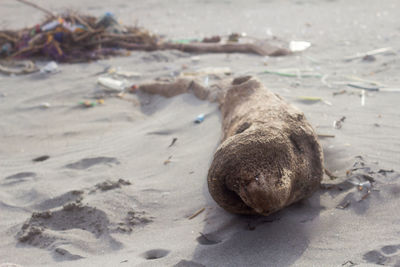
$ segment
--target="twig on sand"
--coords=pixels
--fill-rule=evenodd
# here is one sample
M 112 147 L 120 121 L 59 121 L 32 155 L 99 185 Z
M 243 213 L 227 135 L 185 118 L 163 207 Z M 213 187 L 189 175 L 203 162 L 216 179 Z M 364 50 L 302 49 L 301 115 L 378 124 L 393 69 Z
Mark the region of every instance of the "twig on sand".
M 317 134 L 319 138 L 334 138 L 335 136 L 336 135 L 326 134 Z
M 179 138 L 174 137 L 170 145 L 169 146 L 169 147 L 173 146 L 178 139 Z
M 32 3 L 26 0 L 15 0 L 17 1 L 24 4 L 28 5 L 42 11 L 43 12 L 51 16 L 52 17 L 56 17 L 55 14 L 48 10 L 42 7 L 41 7 L 34 3 Z
M 384 47 L 386 48 L 381 48 L 373 50 L 363 53 L 357 53 L 356 55 L 347 57 L 346 56 L 345 61 L 351 61 L 357 59 L 362 58 L 366 56 L 369 56 L 381 54 L 388 52 L 394 52 L 394 49 L 391 47 Z
M 200 209 L 194 213 L 194 214 L 189 217 L 188 216 L 188 220 L 190 220 L 196 217 L 200 214 L 206 209 L 204 207 Z

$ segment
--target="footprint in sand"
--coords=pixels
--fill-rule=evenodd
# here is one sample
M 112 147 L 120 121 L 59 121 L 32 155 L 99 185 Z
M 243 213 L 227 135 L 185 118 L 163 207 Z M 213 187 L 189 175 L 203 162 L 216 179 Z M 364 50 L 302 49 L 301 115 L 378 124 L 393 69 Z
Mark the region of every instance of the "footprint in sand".
M 396 267 L 400 267 L 400 245 L 388 245 L 382 247 L 378 250 L 373 250 L 368 252 L 363 255 L 363 259 L 369 263 L 372 263 L 380 265 L 388 265 Z
M 206 266 L 193 261 L 183 260 L 180 261 L 172 267 L 204 267 Z
M 170 251 L 169 250 L 161 249 L 152 249 L 147 251 L 142 254 L 142 257 L 148 260 L 153 260 L 158 259 L 164 257 L 170 253 Z
M 117 164 L 121 163 L 115 158 L 111 157 L 96 157 L 92 158 L 85 158 L 76 162 L 68 164 L 65 167 L 67 168 L 81 170 L 87 169 L 93 166 L 101 164 L 111 165 L 112 164 Z
M 16 174 L 5 177 L 6 180 L 18 180 L 31 177 L 35 177 L 36 175 L 36 173 L 32 172 L 19 172 L 21 173 L 16 173 Z
M 213 245 L 217 244 L 221 242 L 217 237 L 212 234 L 208 234 L 206 235 L 202 233 L 200 233 L 200 236 L 196 238 L 197 242 L 202 245 Z
M 25 222 L 16 237 L 20 244 L 27 244 L 51 251 L 55 259 L 59 261 L 70 260 L 76 260 L 85 257 L 87 253 L 80 249 L 81 244 L 87 244 L 91 251 L 96 251 L 111 252 L 122 248 L 122 244 L 113 238 L 111 234 L 118 233 L 123 233 L 127 234 L 133 231 L 134 228 L 146 225 L 148 223 L 152 222 L 152 217 L 150 217 L 144 212 L 134 210 L 128 205 L 126 209 L 121 208 L 118 212 L 111 212 L 106 206 L 98 205 L 98 200 L 107 198 L 111 201 L 117 197 L 118 200 L 125 196 L 120 190 L 113 192 L 111 191 L 131 184 L 126 180 L 121 179 L 114 181 L 107 181 L 97 184 L 92 187 L 81 190 L 75 190 L 67 192 L 57 197 L 51 198 L 31 206 L 40 212 L 34 212 L 30 218 Z M 162 254 L 154 253 L 155 257 Z
M 27 178 L 34 178 L 38 175 L 36 173 L 32 172 L 21 172 L 5 177 L 6 182 L 2 183 L 4 185 L 10 185 L 26 181 L 29 179 Z

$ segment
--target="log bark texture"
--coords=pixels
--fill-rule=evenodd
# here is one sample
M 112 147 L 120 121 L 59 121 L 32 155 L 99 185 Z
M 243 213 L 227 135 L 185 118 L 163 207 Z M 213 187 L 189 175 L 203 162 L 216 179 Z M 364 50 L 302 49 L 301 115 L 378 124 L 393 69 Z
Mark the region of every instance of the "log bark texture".
M 223 135 L 222 141 L 216 152 L 208 173 L 208 185 L 210 193 L 216 202 L 227 211 L 240 214 L 257 214 L 268 215 L 304 198 L 308 197 L 318 189 L 323 175 L 323 156 L 321 147 L 314 131 L 302 112 L 285 101 L 279 96 L 267 90 L 257 79 L 250 77 L 242 77 L 234 80 L 231 87 L 227 91 L 221 106 Z

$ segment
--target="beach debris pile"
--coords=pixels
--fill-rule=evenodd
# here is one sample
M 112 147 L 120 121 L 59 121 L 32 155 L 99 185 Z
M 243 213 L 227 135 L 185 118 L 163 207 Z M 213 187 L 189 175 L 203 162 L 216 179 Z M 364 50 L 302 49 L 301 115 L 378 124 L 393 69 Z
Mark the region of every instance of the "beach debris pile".
M 122 26 L 113 14 L 108 12 L 102 16 L 97 18 L 93 16 L 79 14 L 72 12 L 67 12 L 61 15 L 48 17 L 44 22 L 18 31 L 4 30 L 0 31 L 0 59 L 30 59 L 34 58 L 45 59 L 50 59 L 59 62 L 83 62 L 100 59 L 112 55 L 120 55 L 126 53 L 120 48 L 131 50 L 143 46 L 150 48 L 156 46 L 158 38 L 143 28 L 136 27 Z
M 151 33 L 145 29 L 137 26 L 123 26 L 110 11 L 99 17 L 81 14 L 72 11 L 56 14 L 27 0 L 16 0 L 19 2 L 30 6 L 47 14 L 47 18 L 43 22 L 21 30 L 0 30 L 0 59 L 38 59 L 53 60 L 57 62 L 84 62 L 101 59 L 110 56 L 129 54 L 128 50 L 137 50 L 148 51 L 174 49 L 190 53 L 250 53 L 265 56 L 284 56 L 292 53 L 293 49 L 286 48 L 283 44 L 275 44 L 270 40 L 255 40 L 251 38 L 247 38 L 242 34 L 231 34 L 228 39 L 217 36 L 201 39 L 190 39 L 170 40 L 164 39 L 157 35 Z M 295 51 L 302 51 L 310 45 L 297 42 L 296 46 L 302 46 Z M 11 72 L 6 69 L 5 73 L 23 74 Z M 34 71 L 23 70 L 23 73 L 29 73 Z
M 346 209 L 352 206 L 357 212 L 364 213 L 368 208 L 368 203 L 362 203 L 371 197 L 379 200 L 379 193 L 382 191 L 387 191 L 391 193 L 398 187 L 394 187 L 394 182 L 397 181 L 400 176 L 398 172 L 392 169 L 384 169 L 380 168 L 378 162 L 374 162 L 368 161 L 361 156 L 356 156 L 355 161 L 352 167 L 346 171 L 345 177 L 339 178 L 337 183 L 325 183 L 320 185 L 322 189 L 330 192 L 331 195 L 340 199 L 341 199 L 336 208 L 339 209 Z

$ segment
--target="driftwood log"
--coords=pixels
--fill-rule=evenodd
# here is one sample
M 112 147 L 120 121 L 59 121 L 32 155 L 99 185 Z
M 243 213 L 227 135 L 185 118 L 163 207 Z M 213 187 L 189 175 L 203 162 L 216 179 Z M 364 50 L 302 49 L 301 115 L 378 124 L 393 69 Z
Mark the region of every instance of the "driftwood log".
M 285 101 L 277 95 L 269 91 L 256 79 L 249 77 L 242 77 L 234 80 L 227 92 L 221 107 L 223 135 L 222 142 L 216 152 L 208 174 L 208 185 L 210 193 L 216 202 L 227 211 L 240 214 L 257 214 L 268 215 L 309 196 L 318 189 L 323 175 L 323 157 L 322 150 L 312 127 L 306 120 L 303 113 Z
M 248 76 L 236 78 L 228 89 L 221 92 L 222 96 L 216 99 L 210 98 L 209 90 L 193 80 L 179 79 L 173 82 L 163 82 L 144 84 L 138 88 L 142 91 L 153 94 L 158 94 L 168 97 L 191 92 L 201 99 L 216 100 L 221 104 L 223 134 L 222 141 L 216 152 L 208 173 L 208 186 L 210 194 L 221 207 L 230 212 L 241 214 L 257 214 L 268 215 L 304 198 L 308 197 L 318 189 L 323 176 L 323 157 L 322 150 L 314 130 L 305 118 L 303 113 L 285 101 L 279 96 L 267 90 L 257 79 Z

